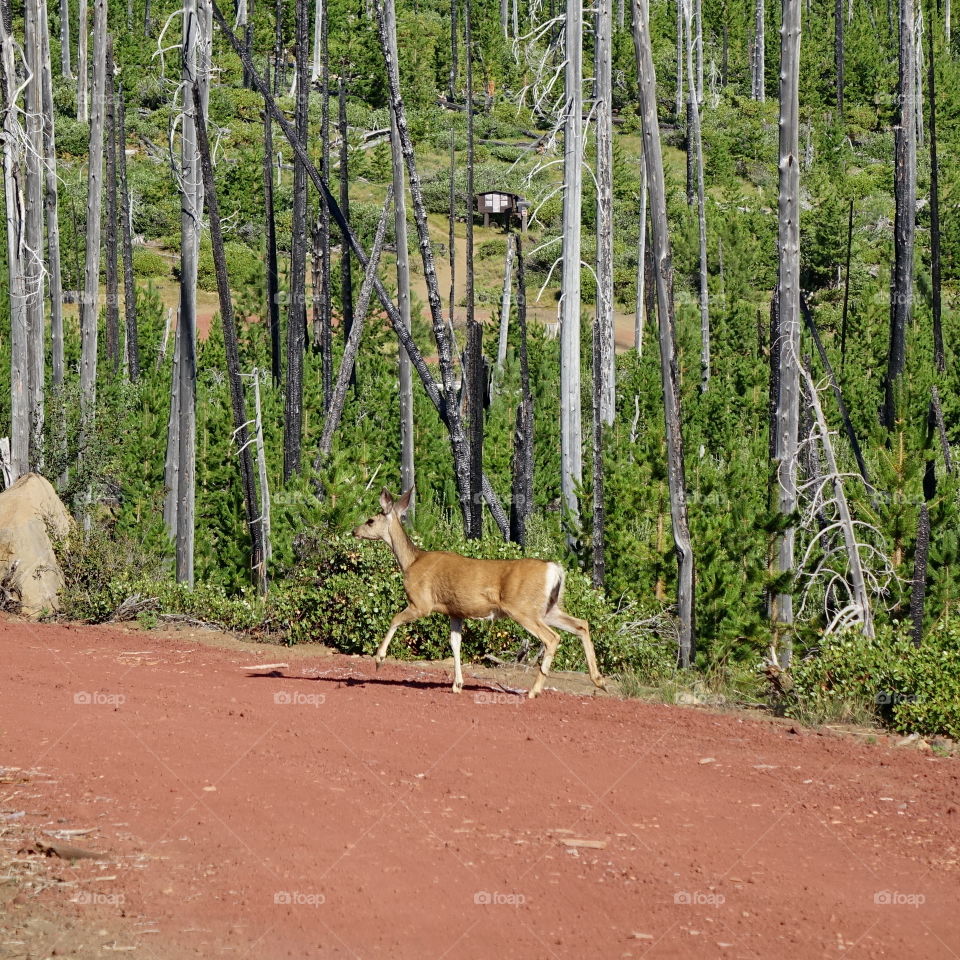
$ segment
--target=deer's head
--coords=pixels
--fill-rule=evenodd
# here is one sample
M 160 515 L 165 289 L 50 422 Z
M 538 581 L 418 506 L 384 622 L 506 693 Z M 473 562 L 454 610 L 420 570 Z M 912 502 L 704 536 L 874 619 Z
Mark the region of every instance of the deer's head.
M 382 540 L 389 544 L 393 543 L 392 531 L 395 525 L 399 527 L 409 507 L 413 491 L 412 487 L 397 499 L 384 487 L 381 493 L 380 502 L 382 512 L 373 516 L 358 526 L 353 531 L 353 536 L 361 539 Z

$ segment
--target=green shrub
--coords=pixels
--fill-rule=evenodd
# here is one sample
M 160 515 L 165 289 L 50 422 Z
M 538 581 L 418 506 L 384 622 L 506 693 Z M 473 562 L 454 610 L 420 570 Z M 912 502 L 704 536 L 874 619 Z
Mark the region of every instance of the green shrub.
M 156 250 L 148 248 L 140 248 L 133 251 L 133 261 L 134 273 L 136 277 L 148 277 L 167 278 L 171 276 L 172 263 Z
M 853 631 L 824 637 L 817 652 L 796 664 L 793 669 L 792 712 L 815 718 L 837 716 L 837 704 L 866 711 L 882 724 L 902 733 L 941 734 L 960 739 L 960 629 L 954 624 L 939 624 L 927 634 L 919 648 L 914 646 L 905 628 L 882 628 L 873 640 Z
M 240 241 L 229 241 L 224 244 L 224 250 L 227 273 L 231 288 L 236 289 L 256 284 L 262 275 L 263 267 L 263 258 Z M 217 289 L 212 250 L 209 239 L 203 238 L 198 267 L 198 286 L 204 290 L 213 291 Z

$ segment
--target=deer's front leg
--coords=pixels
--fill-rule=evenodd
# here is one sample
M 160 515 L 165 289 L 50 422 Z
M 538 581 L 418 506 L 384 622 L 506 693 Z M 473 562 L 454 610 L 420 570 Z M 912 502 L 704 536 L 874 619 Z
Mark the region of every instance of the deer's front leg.
M 389 646 L 399 626 L 418 619 L 424 615 L 419 609 L 409 604 L 405 609 L 401 611 L 393 617 L 390 626 L 375 655 L 375 661 L 377 668 L 382 664 L 386 657 Z
M 455 679 L 452 689 L 454 693 L 461 693 L 463 686 L 463 678 L 461 664 L 461 650 L 462 628 L 463 620 L 451 617 L 450 619 L 451 629 L 450 641 L 453 654 L 455 671 Z

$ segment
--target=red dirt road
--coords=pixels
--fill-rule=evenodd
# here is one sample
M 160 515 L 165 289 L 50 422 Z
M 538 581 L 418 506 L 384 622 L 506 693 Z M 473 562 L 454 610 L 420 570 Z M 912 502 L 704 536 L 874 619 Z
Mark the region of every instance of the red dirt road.
M 960 956 L 960 781 L 957 762 L 880 742 L 872 745 L 738 716 L 551 692 L 531 703 L 469 679 L 461 697 L 450 693 L 448 672 L 390 663 L 377 674 L 368 660 L 337 656 L 304 658 L 294 649 L 218 649 L 176 636 L 132 631 L 0 623 L 0 956 L 114 956 L 119 948 L 132 957 L 347 958 L 730 958 L 898 957 L 925 960 Z M 106 853 L 106 862 L 45 860 L 15 851 L 30 841 L 54 842 L 46 831 L 93 829 L 65 841 Z M 3 879 L 19 868 L 59 882 L 3 900 Z M 251 676 L 246 665 L 281 660 L 290 664 L 271 676 Z M 29 932 L 39 912 L 49 922 L 42 945 Z

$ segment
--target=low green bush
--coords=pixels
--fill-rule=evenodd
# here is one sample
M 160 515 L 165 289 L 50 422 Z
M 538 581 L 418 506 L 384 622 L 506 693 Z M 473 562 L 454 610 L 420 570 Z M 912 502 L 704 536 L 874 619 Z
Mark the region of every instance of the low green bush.
M 881 724 L 902 733 L 941 734 L 960 740 L 960 628 L 954 623 L 941 623 L 930 630 L 919 647 L 914 646 L 906 628 L 881 628 L 875 638 L 866 638 L 861 633 L 847 632 L 822 638 L 818 650 L 796 664 L 792 671 L 794 685 L 788 712 L 806 719 L 842 717 L 844 711 L 865 712 Z
M 167 278 L 171 276 L 172 262 L 156 250 L 147 248 L 140 248 L 133 251 L 133 261 L 134 273 L 136 277 L 159 278 Z

